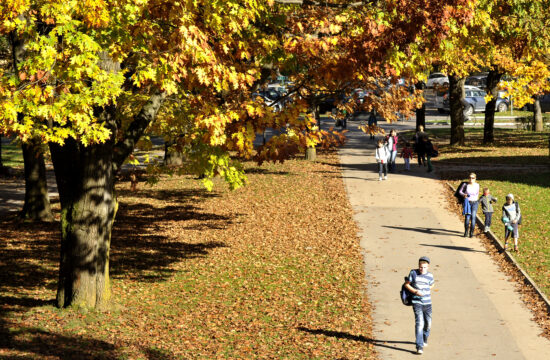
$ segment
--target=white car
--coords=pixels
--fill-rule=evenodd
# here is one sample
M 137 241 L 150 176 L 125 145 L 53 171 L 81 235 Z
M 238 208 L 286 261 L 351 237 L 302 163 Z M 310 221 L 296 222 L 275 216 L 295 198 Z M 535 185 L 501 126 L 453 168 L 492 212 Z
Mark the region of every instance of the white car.
M 437 72 L 429 75 L 426 86 L 429 88 L 432 88 L 436 86 L 447 86 L 449 85 L 449 81 L 447 75 L 444 74 L 439 72 Z

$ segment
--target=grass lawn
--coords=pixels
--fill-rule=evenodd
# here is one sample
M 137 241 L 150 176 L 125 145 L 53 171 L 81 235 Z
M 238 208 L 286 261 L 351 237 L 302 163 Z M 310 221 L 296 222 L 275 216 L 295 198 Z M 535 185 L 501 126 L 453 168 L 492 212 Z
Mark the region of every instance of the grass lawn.
M 320 155 L 320 163 L 292 160 L 279 165 L 246 163 L 249 185 L 231 193 L 218 181 L 214 192 L 208 193 L 192 177 L 167 177 L 153 187 L 140 183 L 136 192 L 131 192 L 127 181 L 117 185 L 120 203 L 111 245 L 111 280 L 116 306 L 105 312 L 56 309 L 52 304 L 56 290 L 59 242 L 58 224 L 26 224 L 12 218 L 2 220 L 0 229 L 0 358 L 74 359 L 372 359 L 370 308 L 364 294 L 364 273 L 356 225 L 346 196 L 335 154 Z M 59 202 L 53 206 L 59 213 Z
M 483 129 L 465 129 L 466 146 L 448 146 L 450 129 L 428 129 L 428 133 L 438 141 L 441 155 L 434 162 L 434 167 L 440 165 L 440 174 L 442 178 L 450 181 L 455 187 L 468 176 L 466 170 L 453 170 L 452 164 L 493 165 L 475 171 L 482 188 L 488 186 L 499 201 L 495 209 L 492 229 L 499 238 L 504 239 L 504 227 L 500 220 L 506 193 L 513 193 L 520 205 L 523 216 L 523 224 L 520 229 L 520 246 L 522 251 L 519 255 L 514 254 L 520 263 L 546 294 L 550 295 L 550 170 L 540 169 L 536 171 L 527 167 L 523 171 L 513 170 L 506 170 L 506 166 L 537 165 L 550 165 L 548 142 L 550 132 L 534 133 L 536 132 L 505 129 L 495 129 L 495 143 L 490 146 L 482 146 Z M 494 166 L 499 164 L 503 167 Z
M 543 173 L 523 173 L 519 174 L 509 173 L 500 173 L 496 174 L 482 173 L 478 175 L 478 180 L 482 188 L 489 187 L 493 195 L 499 200 L 495 208 L 492 230 L 500 239 L 504 241 L 504 226 L 500 220 L 502 216 L 502 207 L 506 194 L 511 193 L 515 195 L 515 200 L 519 203 L 522 215 L 522 223 L 520 227 L 519 242 L 521 250 L 519 254 L 513 253 L 514 256 L 522 266 L 537 283 L 546 295 L 550 297 L 550 178 L 550 172 Z M 459 185 L 460 180 L 455 178 L 451 181 L 455 188 Z
M 488 164 L 527 165 L 531 164 L 540 165 L 550 165 L 550 161 L 548 143 L 550 135 L 550 131 L 538 132 L 510 129 L 502 129 L 498 128 L 494 129 L 495 143 L 489 146 L 482 145 L 483 135 L 483 129 L 465 128 L 466 146 L 452 146 L 448 145 L 450 137 L 450 129 L 442 129 L 432 128 L 428 126 L 427 131 L 431 138 L 438 144 L 440 155 L 438 158 L 434 159 L 434 163 L 460 163 L 467 164 L 473 161 L 477 164 Z M 411 139 L 413 135 L 413 131 L 407 131 L 400 134 L 403 139 Z
M 2 162 L 4 166 L 12 167 L 17 168 L 23 168 L 24 164 L 22 153 L 20 145 L 2 143 L 1 155 L 2 157 Z

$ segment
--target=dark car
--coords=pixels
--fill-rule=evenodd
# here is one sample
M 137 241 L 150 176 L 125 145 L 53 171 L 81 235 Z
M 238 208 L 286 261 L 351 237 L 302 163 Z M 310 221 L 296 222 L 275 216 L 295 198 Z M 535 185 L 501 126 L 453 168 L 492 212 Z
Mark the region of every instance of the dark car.
M 539 97 L 539 101 L 541 108 L 541 112 L 550 112 L 550 94 L 546 94 Z M 534 104 L 526 104 L 523 108 L 527 111 L 534 111 Z
M 278 91 L 269 87 L 268 89 L 259 91 L 252 94 L 252 98 L 261 97 L 268 106 L 272 107 L 274 111 L 278 112 L 283 109 L 283 105 L 281 99 L 283 95 Z
M 468 76 L 465 81 L 465 85 L 473 86 L 481 88 L 486 88 L 488 74 L 486 73 L 482 73 L 480 74 Z

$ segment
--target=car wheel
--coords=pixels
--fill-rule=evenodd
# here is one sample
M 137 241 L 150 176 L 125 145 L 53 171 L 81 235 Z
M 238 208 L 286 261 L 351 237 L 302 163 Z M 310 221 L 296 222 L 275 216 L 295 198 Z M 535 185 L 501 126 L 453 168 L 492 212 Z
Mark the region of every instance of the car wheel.
M 469 117 L 472 115 L 473 115 L 474 111 L 474 107 L 472 105 L 468 105 L 464 112 L 465 115 Z
M 508 109 L 507 104 L 503 102 L 501 102 L 498 106 L 497 111 L 500 112 L 506 112 Z

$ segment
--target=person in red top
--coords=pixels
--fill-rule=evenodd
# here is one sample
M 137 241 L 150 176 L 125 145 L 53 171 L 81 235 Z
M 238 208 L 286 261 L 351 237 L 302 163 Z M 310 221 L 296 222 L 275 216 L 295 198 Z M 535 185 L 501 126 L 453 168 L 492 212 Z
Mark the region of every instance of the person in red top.
M 401 156 L 404 160 L 405 166 L 405 170 L 410 170 L 410 159 L 414 158 L 413 157 L 413 150 L 410 146 L 410 142 L 406 142 L 404 147 L 402 150 Z

